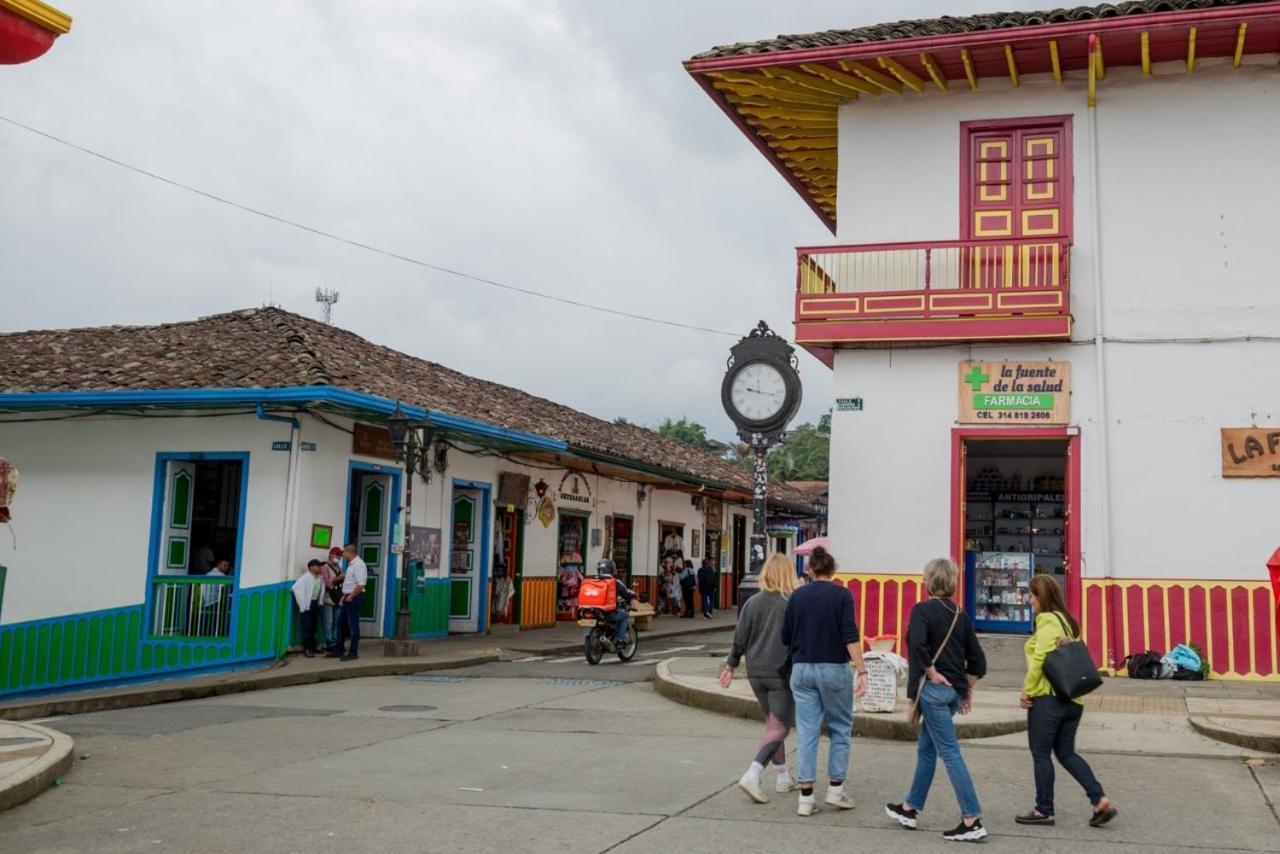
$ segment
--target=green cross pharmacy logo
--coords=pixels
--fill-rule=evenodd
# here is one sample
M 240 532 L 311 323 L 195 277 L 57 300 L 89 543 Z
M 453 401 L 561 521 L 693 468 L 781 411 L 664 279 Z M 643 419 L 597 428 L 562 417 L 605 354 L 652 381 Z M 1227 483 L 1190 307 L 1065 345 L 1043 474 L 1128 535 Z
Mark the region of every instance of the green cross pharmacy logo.
M 962 382 L 968 383 L 974 392 L 978 392 L 982 390 L 982 386 L 990 380 L 990 376 L 983 371 L 981 364 L 974 363 L 969 373 L 962 378 Z

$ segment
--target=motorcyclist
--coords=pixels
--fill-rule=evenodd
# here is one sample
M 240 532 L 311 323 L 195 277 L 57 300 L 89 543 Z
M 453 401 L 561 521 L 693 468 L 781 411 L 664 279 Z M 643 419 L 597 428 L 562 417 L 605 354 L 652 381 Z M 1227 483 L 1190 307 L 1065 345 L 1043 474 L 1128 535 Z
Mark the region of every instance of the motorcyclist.
M 618 607 L 608 614 L 609 621 L 614 624 L 616 644 L 621 647 L 626 643 L 627 630 L 629 623 L 629 606 L 635 595 L 620 579 L 616 578 L 616 569 L 614 561 L 608 558 L 603 558 L 596 563 L 595 578 L 610 578 L 614 579 Z

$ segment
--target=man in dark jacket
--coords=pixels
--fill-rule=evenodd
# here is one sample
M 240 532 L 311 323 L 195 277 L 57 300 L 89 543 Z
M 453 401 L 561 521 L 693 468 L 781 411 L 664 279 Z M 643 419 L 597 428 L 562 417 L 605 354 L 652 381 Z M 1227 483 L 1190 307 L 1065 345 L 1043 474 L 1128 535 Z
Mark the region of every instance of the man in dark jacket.
M 713 611 L 713 598 L 715 593 L 716 579 L 716 573 L 708 559 L 704 558 L 702 564 L 697 573 L 698 590 L 701 597 L 703 617 L 711 620 Z

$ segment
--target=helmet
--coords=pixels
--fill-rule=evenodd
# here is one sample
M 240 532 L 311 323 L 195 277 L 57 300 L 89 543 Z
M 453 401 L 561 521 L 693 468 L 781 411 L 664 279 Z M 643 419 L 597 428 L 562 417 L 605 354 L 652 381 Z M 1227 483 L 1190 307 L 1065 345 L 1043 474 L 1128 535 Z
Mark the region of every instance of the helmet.
M 596 563 L 596 571 L 597 575 L 604 575 L 611 576 L 615 575 L 616 569 L 614 561 L 608 558 L 603 558 Z

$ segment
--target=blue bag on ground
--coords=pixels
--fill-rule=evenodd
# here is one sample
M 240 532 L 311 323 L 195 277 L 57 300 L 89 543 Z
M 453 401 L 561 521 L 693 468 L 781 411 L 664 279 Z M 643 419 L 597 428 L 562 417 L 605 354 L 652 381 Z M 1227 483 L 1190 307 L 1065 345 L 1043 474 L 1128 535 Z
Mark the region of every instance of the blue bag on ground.
M 1185 644 L 1178 644 L 1163 657 L 1162 661 L 1171 664 L 1176 668 L 1198 672 L 1201 668 L 1202 663 L 1200 657 L 1195 651 Z

